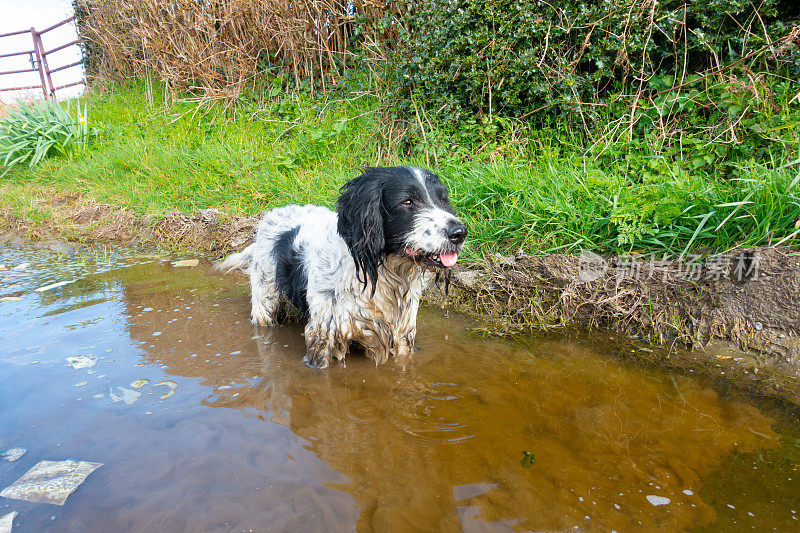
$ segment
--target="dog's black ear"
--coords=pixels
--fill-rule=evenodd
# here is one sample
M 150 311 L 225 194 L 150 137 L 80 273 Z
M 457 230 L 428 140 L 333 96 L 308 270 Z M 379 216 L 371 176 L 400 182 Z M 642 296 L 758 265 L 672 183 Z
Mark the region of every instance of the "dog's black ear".
M 366 286 L 371 283 L 373 296 L 376 288 L 379 266 L 383 263 L 385 246 L 383 225 L 382 202 L 383 177 L 378 175 L 373 169 L 367 168 L 362 175 L 346 183 L 341 189 L 341 194 L 337 201 L 338 222 L 337 231 L 347 244 L 355 263 L 357 279 Z

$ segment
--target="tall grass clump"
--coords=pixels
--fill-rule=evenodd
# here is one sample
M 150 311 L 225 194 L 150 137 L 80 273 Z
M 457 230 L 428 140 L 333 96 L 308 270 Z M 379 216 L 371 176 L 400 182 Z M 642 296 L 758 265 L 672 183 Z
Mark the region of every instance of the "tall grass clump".
M 88 108 L 85 103 L 82 108 L 78 103 L 74 117 L 69 103 L 64 107 L 55 100 L 27 104 L 21 103 L 11 109 L 6 117 L 0 118 L 0 162 L 5 169 L 0 176 L 4 175 L 13 167 L 26 164 L 31 167 L 41 162 L 45 157 L 56 155 L 72 159 L 80 156 L 88 150 L 91 138 L 96 135 L 96 130 L 88 126 Z

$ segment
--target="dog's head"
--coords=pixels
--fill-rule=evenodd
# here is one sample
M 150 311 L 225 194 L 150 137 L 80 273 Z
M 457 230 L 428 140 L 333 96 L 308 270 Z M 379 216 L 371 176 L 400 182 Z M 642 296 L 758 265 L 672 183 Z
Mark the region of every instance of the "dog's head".
M 358 277 L 365 285 L 370 282 L 374 291 L 379 267 L 388 254 L 393 254 L 432 268 L 447 269 L 457 263 L 457 255 L 463 245 L 467 231 L 449 201 L 446 186 L 430 171 L 413 167 L 379 167 L 365 169 L 362 175 L 346 183 L 337 202 L 338 220 L 338 231 L 346 243 L 354 259 Z

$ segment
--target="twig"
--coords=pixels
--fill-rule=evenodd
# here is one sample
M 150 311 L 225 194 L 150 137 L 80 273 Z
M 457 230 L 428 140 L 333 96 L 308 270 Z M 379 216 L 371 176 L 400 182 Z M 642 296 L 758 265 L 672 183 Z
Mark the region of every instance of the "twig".
M 421 130 L 423 138 L 425 148 L 426 160 L 426 165 L 430 168 L 430 162 L 426 132 L 420 117 L 420 114 L 416 102 L 413 96 L 411 98 L 418 124 Z

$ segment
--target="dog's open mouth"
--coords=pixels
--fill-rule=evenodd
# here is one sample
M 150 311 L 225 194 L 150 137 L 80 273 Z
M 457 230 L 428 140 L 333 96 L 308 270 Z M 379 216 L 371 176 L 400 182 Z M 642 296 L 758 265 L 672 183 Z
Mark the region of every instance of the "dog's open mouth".
M 453 266 L 457 263 L 458 255 L 456 252 L 449 252 L 438 254 L 430 254 L 413 250 L 407 247 L 405 250 L 405 254 L 414 261 L 430 266 L 441 268 L 448 268 Z

